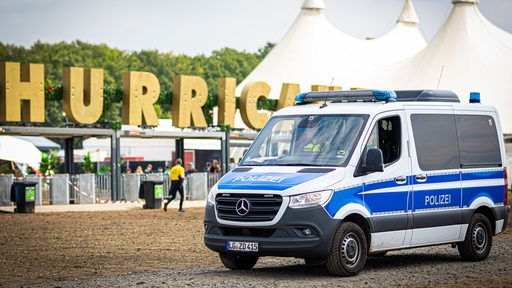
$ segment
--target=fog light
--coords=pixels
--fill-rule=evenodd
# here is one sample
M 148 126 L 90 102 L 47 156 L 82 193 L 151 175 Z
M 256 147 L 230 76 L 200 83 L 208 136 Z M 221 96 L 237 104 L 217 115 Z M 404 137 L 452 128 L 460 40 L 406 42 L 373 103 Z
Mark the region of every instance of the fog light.
M 204 224 L 204 231 L 207 232 L 209 227 L 209 225 L 208 224 Z
M 310 236 L 312 233 L 311 229 L 307 228 L 304 228 L 302 231 L 302 233 L 306 236 Z

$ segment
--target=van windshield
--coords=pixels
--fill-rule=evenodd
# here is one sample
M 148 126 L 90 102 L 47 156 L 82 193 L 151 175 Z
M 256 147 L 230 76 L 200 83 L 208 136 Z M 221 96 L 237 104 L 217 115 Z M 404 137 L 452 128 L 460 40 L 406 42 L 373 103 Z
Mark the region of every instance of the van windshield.
M 283 116 L 271 118 L 256 138 L 240 163 L 241 166 L 263 166 L 267 165 L 288 166 L 346 166 L 368 118 L 368 115 L 298 115 L 294 116 Z

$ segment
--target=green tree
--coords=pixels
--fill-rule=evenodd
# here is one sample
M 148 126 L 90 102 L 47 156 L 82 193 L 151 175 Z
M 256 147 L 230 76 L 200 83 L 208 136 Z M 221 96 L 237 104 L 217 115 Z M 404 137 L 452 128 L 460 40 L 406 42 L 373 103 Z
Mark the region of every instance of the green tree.
M 161 91 L 158 101 L 157 113 L 159 117 L 171 118 L 172 102 L 173 80 L 176 75 L 192 75 L 202 77 L 208 83 L 208 102 L 203 108 L 207 121 L 211 124 L 210 112 L 217 103 L 217 82 L 220 77 L 234 77 L 239 84 L 259 63 L 271 50 L 276 44 L 268 43 L 256 53 L 250 53 L 227 48 L 213 51 L 211 56 L 199 55 L 192 57 L 183 54 L 161 53 L 156 50 L 124 51 L 109 47 L 105 44 L 90 44 L 77 40 L 70 43 L 62 42 L 50 44 L 37 41 L 29 48 L 0 42 L 0 62 L 7 61 L 23 63 L 44 63 L 45 79 L 46 122 L 44 126 L 58 127 L 64 124 L 67 120 L 62 113 L 62 85 L 63 67 L 99 68 L 104 70 L 104 110 L 98 122 L 121 123 L 122 75 L 124 71 L 141 71 L 153 73 L 159 80 Z

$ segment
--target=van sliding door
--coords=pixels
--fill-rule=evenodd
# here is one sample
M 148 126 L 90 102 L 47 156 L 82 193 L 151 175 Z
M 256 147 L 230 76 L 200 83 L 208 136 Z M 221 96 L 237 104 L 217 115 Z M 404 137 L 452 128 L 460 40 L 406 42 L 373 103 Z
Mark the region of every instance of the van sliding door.
M 461 201 L 461 182 L 459 148 L 455 118 L 450 106 L 436 106 L 435 109 L 416 111 L 408 111 L 408 118 L 410 122 L 410 130 L 413 136 L 411 140 L 412 170 L 411 178 L 413 191 L 412 211 L 413 217 L 413 231 L 411 241 L 412 246 L 447 242 L 459 240 L 462 222 Z

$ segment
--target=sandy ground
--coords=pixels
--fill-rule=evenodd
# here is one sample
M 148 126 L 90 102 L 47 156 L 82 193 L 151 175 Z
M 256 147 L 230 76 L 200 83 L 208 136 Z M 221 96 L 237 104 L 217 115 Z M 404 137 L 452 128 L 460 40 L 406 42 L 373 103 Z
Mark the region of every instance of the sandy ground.
M 204 207 L 189 207 L 185 213 L 180 213 L 174 208 L 165 213 L 161 210 L 150 210 L 134 209 L 111 211 L 41 212 L 26 214 L 17 214 L 0 211 L 0 287 L 24 287 L 56 281 L 89 279 L 101 276 L 134 274 L 147 272 L 174 271 L 185 269 L 223 268 L 217 255 L 206 248 L 203 243 L 203 220 Z M 512 238 L 512 229 L 510 224 L 508 230 L 498 237 Z M 505 288 L 511 282 L 509 278 L 503 279 Z M 502 252 L 511 253 L 511 249 Z
M 203 243 L 203 227 L 202 220 L 205 208 L 188 208 L 186 213 L 179 213 L 175 208 L 165 213 L 161 210 L 135 210 L 20 214 L 0 213 L 0 286 L 17 286 L 43 282 L 49 279 L 72 279 L 91 276 L 133 273 L 148 271 L 189 268 L 194 267 L 220 267 L 221 263 L 215 253 L 210 253 Z

